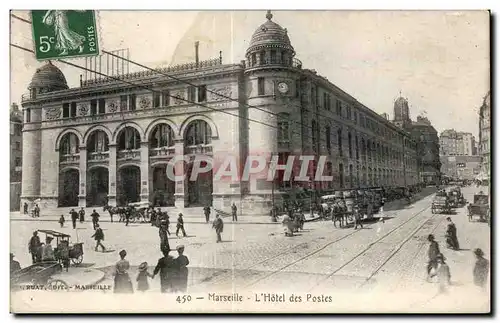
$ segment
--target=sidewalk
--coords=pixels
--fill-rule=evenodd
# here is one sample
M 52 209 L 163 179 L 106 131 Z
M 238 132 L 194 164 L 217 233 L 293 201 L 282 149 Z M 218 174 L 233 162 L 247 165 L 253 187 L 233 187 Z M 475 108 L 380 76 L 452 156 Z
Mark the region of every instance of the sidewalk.
M 101 282 L 105 277 L 105 273 L 100 270 L 92 268 L 70 267 L 68 273 L 64 270 L 60 273 L 53 276 L 52 277 L 53 280 L 58 279 L 63 281 L 74 291 L 76 286 L 80 286 L 95 285 Z

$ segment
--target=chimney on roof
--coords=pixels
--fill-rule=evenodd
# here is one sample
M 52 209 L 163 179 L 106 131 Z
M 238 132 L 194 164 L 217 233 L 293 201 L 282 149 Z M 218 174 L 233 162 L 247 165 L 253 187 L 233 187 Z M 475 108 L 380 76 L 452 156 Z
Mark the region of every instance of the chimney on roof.
M 195 44 L 195 61 L 197 68 L 199 65 L 199 41 L 196 41 Z

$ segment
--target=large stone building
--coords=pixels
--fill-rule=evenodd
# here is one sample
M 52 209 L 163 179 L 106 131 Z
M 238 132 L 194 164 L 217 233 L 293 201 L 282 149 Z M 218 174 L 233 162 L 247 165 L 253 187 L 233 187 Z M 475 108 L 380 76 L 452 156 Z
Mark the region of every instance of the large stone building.
M 488 92 L 484 99 L 482 104 L 480 108 L 479 117 L 479 138 L 478 153 L 481 158 L 481 167 L 484 174 L 490 175 L 490 165 L 491 161 L 490 148 L 491 137 L 490 116 L 491 111 L 490 92 Z
M 69 88 L 61 71 L 50 62 L 37 70 L 29 86 L 30 93 L 22 101 L 25 116 L 24 135 L 22 202 L 41 198 L 42 207 L 114 205 L 138 200 L 179 207 L 197 206 L 212 203 L 215 208 L 228 209 L 233 201 L 239 202 L 244 213 L 251 208 L 270 208 L 271 193 L 278 198 L 297 183 L 279 180 L 277 186 L 258 177 L 245 181 L 216 180 L 211 172 L 193 181 L 188 181 L 194 163 L 176 164 L 176 175 L 187 173 L 186 180 L 170 181 L 166 175 L 166 165 L 174 155 L 210 155 L 216 161 L 231 155 L 241 161 L 254 154 L 278 155 L 282 164 L 289 155 L 327 155 L 325 175 L 334 175 L 333 181 L 308 184 L 318 190 L 323 189 L 409 185 L 417 182 L 416 143 L 409 134 L 365 106 L 314 71 L 302 68 L 286 30 L 272 20 L 272 15 L 268 13 L 264 24 L 258 27 L 253 35 L 244 60 L 237 64 L 222 64 L 221 60 L 198 61 L 157 71 L 145 71 L 121 76 L 124 80 L 142 86 L 134 86 L 109 78 L 85 81 L 77 88 Z M 166 73 L 184 81 L 175 80 L 160 73 Z
M 452 179 L 467 180 L 474 180 L 480 172 L 480 163 L 481 159 L 480 156 L 441 156 L 442 170 L 443 174 Z
M 22 113 L 17 104 L 13 103 L 10 110 L 10 211 L 18 210 L 20 205 L 21 184 L 22 172 L 22 132 L 23 118 Z
M 471 133 L 463 132 L 458 132 L 453 129 L 447 129 L 441 133 L 440 138 L 440 155 L 445 156 L 472 156 L 476 154 L 475 143 L 475 137 Z
M 440 148 L 438 135 L 436 130 L 432 125 L 428 118 L 422 116 L 418 116 L 416 121 L 411 121 L 408 99 L 400 97 L 394 102 L 394 116 L 393 123 L 399 127 L 410 133 L 412 137 L 417 144 L 417 165 L 419 177 L 419 182 L 432 184 L 439 183 L 441 179 L 441 163 L 439 153 Z

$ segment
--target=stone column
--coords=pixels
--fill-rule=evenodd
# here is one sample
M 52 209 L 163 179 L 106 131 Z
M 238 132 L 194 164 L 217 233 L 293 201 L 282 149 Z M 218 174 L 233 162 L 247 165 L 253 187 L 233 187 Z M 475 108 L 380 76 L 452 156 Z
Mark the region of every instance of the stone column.
M 141 191 L 140 198 L 141 202 L 149 202 L 149 142 L 141 142 L 141 150 L 140 154 L 141 154 L 140 170 L 141 174 L 140 176 L 141 180 Z
M 79 202 L 79 207 L 86 207 L 86 191 L 87 169 L 87 153 L 86 146 L 80 146 L 79 148 L 80 152 L 79 167 Z
M 175 182 L 175 192 L 174 196 L 175 202 L 175 207 L 180 208 L 184 208 L 186 204 L 185 201 L 187 197 L 187 190 L 185 187 L 185 180 L 179 180 Z M 175 140 L 175 156 L 184 156 L 184 140 Z M 177 176 L 184 174 L 184 162 L 177 162 L 175 165 L 175 170 L 174 174 Z
M 117 182 L 116 178 L 117 172 L 117 148 L 116 144 L 109 144 L 109 159 L 108 166 L 109 164 L 108 172 L 109 170 L 108 195 L 108 205 L 113 206 L 117 206 L 116 194 L 116 190 Z

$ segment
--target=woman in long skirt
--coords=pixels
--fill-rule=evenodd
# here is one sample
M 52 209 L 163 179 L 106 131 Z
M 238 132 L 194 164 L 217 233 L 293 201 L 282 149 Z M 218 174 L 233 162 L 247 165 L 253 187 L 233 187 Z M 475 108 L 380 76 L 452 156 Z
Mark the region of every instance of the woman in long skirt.
M 117 262 L 115 267 L 114 288 L 114 293 L 133 293 L 133 288 L 132 283 L 130 277 L 128 273 L 128 269 L 130 268 L 130 263 L 124 258 L 127 254 L 125 250 L 121 250 L 119 254 L 121 259 Z

